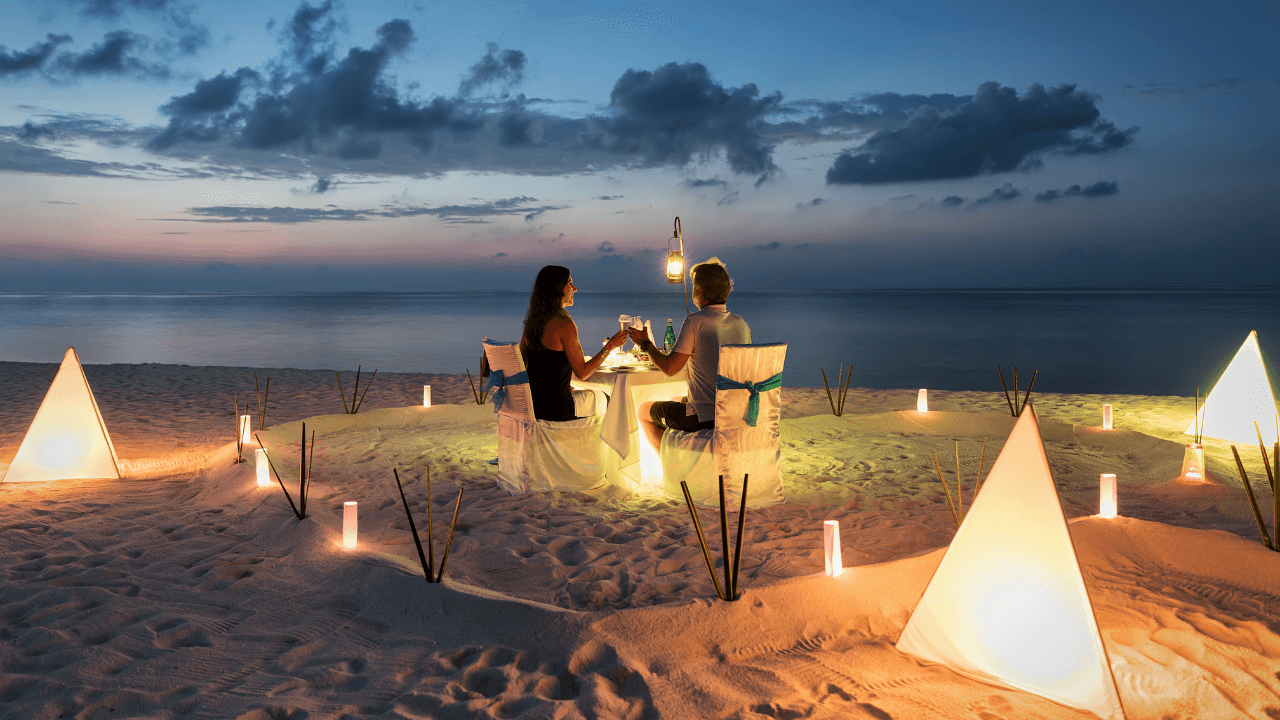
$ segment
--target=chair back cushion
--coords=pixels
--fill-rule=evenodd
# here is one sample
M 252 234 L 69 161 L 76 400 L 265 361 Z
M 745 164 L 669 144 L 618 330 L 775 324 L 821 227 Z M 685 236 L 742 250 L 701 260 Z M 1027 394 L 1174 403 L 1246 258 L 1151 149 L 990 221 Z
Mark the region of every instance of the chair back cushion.
M 720 347 L 719 376 L 728 379 L 729 383 L 719 382 L 718 386 L 765 383 L 782 373 L 787 347 L 785 343 L 758 345 L 724 345 Z M 751 426 L 747 420 L 753 392 L 744 388 L 716 389 L 716 429 L 728 429 Z M 758 405 L 755 427 L 776 427 L 780 419 L 781 389 L 775 385 L 770 389 L 757 392 Z
M 518 343 L 498 343 L 484 340 L 483 346 L 492 374 L 490 381 L 495 409 L 498 413 L 529 422 L 535 421 L 532 400 L 525 366 Z

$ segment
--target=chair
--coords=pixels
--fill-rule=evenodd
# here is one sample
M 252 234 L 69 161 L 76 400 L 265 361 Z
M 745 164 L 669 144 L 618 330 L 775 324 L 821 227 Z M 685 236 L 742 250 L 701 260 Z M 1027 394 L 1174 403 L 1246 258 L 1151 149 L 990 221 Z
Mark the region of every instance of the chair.
M 535 419 L 525 366 L 518 344 L 484 341 L 483 346 L 492 373 L 489 381 L 493 390 L 493 400 L 498 417 L 498 484 L 512 494 L 554 491 L 587 491 L 605 485 L 605 446 L 600 437 L 603 415 L 597 414 L 570 421 L 556 422 Z M 575 405 L 579 413 L 603 408 L 603 403 L 590 392 L 580 397 L 575 393 Z
M 660 449 L 663 471 L 663 491 L 668 498 L 683 502 L 684 498 L 680 483 L 685 480 L 695 504 L 702 506 L 719 506 L 718 476 L 725 477 L 726 506 L 738 507 L 743 475 L 749 474 L 747 504 L 753 508 L 783 502 L 779 421 L 781 376 L 787 343 L 761 345 L 724 345 L 720 347 L 714 429 L 689 433 L 671 430 L 664 433 Z M 756 417 L 750 417 L 752 403 L 757 404 Z

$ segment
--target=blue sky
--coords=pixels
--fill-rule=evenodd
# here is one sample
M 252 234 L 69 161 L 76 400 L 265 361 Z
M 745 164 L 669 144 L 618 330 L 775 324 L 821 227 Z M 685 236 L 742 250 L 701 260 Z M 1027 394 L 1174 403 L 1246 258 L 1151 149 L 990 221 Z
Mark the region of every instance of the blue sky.
M 487 3 L 122 0 L 5 0 L 0 39 L 0 284 L 3 289 L 524 289 L 543 263 L 567 264 L 583 289 L 657 289 L 673 217 L 680 216 L 689 255 L 724 259 L 741 288 L 803 288 L 1277 284 L 1280 161 L 1280 12 L 1274 3 L 857 3 L 853 2 Z

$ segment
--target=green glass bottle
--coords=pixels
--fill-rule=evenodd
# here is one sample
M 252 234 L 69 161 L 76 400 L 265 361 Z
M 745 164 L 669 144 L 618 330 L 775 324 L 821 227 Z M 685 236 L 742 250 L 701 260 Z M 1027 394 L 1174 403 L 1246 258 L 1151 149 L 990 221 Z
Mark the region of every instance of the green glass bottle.
M 667 326 L 664 338 L 664 352 L 668 354 L 672 351 L 676 341 L 676 337 L 673 328 L 673 319 L 669 318 L 667 322 Z

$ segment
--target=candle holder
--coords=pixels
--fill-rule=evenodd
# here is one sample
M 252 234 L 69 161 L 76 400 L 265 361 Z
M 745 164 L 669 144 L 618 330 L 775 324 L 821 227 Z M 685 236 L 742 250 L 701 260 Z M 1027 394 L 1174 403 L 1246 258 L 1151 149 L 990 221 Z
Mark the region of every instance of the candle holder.
M 256 478 L 258 487 L 269 487 L 271 484 L 268 461 L 265 449 L 257 449 L 255 452 Z
M 357 548 L 357 532 L 358 528 L 357 507 L 357 502 L 352 501 L 344 502 L 343 523 L 343 548 L 348 550 Z
M 423 385 L 423 407 L 427 408 L 431 407 L 431 385 Z
M 824 526 L 825 574 L 830 577 L 836 577 L 842 574 L 843 570 L 839 529 L 839 522 L 835 520 L 825 520 Z
M 1188 443 L 1185 450 L 1181 473 L 1182 478 L 1191 482 L 1203 482 L 1205 478 L 1203 445 L 1199 443 Z
M 1111 404 L 1104 404 L 1102 407 L 1102 430 L 1113 430 L 1113 408 Z
M 1117 515 L 1117 509 L 1118 505 L 1117 496 L 1117 479 L 1115 474 L 1111 473 L 1103 473 L 1100 477 L 1100 495 L 1099 516 L 1109 519 L 1114 519 Z
M 251 415 L 239 415 L 239 422 L 241 441 L 243 443 L 247 443 L 251 441 L 250 419 Z
M 918 412 L 928 412 L 928 404 L 927 389 L 920 389 L 918 393 L 917 402 L 917 406 L 916 408 Z

